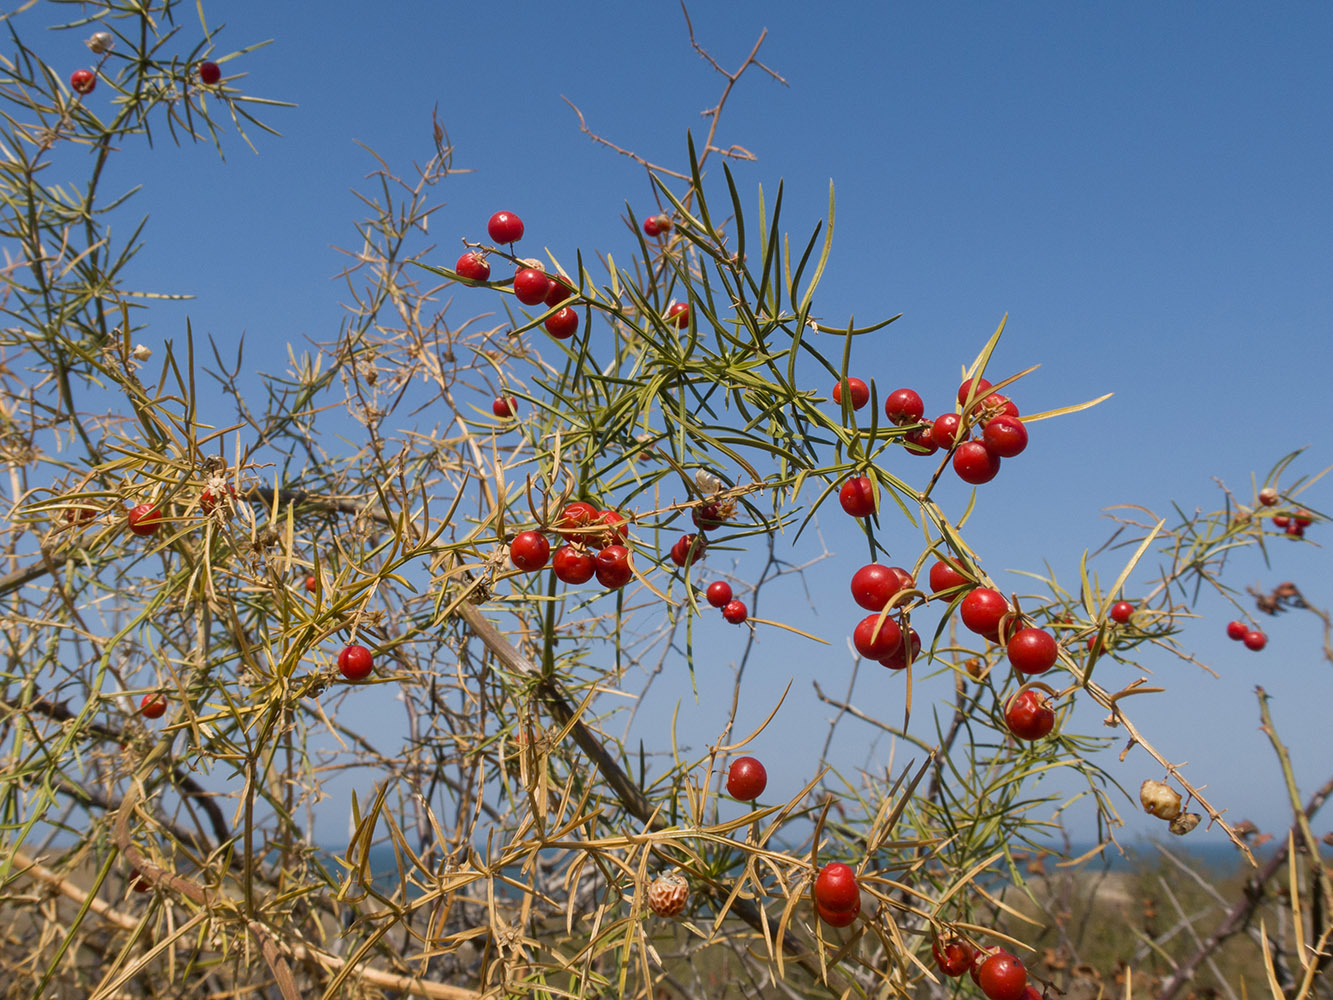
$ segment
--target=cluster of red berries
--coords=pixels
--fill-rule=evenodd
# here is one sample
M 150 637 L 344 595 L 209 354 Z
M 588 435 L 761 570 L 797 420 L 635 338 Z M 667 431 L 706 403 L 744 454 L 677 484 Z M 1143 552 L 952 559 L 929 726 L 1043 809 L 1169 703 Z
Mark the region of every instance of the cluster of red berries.
M 1274 514 L 1271 519 L 1274 527 L 1283 529 L 1287 535 L 1298 538 L 1303 537 L 1306 528 L 1313 523 L 1314 517 L 1310 511 L 1303 509 L 1296 509 L 1290 514 Z M 1280 500 L 1278 492 L 1270 487 L 1262 490 L 1259 494 L 1259 502 L 1265 506 L 1275 506 Z
M 1028 983 L 1026 970 L 1022 962 L 1011 954 L 1000 949 L 980 951 L 961 938 L 951 937 L 947 939 L 936 939 L 932 947 L 933 956 L 941 973 L 954 979 L 967 972 L 990 1000 L 1039 1000 L 1041 993 Z
M 823 867 L 816 878 L 814 886 L 814 898 L 817 915 L 826 923 L 834 927 L 845 927 L 854 922 L 860 911 L 861 906 L 860 889 L 853 870 L 846 864 L 839 862 L 831 862 Z
M 921 639 L 915 629 L 908 626 L 905 633 L 902 625 L 888 612 L 898 593 L 915 588 L 916 584 L 910 572 L 900 567 L 887 567 L 877 563 L 862 566 L 852 576 L 850 586 L 853 599 L 858 606 L 874 613 L 864 617 L 855 627 L 852 636 L 853 644 L 860 656 L 878 661 L 881 665 L 894 670 L 904 670 L 921 652 Z
M 646 235 L 653 237 L 670 233 L 674 227 L 672 219 L 667 214 L 659 214 L 646 218 L 643 223 L 643 229 Z
M 626 545 L 628 521 L 619 511 L 601 510 L 586 501 L 576 501 L 566 506 L 557 520 L 556 527 L 563 541 L 552 557 L 550 542 L 539 530 L 528 530 L 518 533 L 510 543 L 510 561 L 520 570 L 531 573 L 543 569 L 550 560 L 555 577 L 567 584 L 583 584 L 595 576 L 606 589 L 618 589 L 629 583 L 633 576 Z
M 567 339 L 577 332 L 579 319 L 571 301 L 575 296 L 574 290 L 564 277 L 553 277 L 531 262 L 524 262 L 512 278 L 511 285 L 516 298 L 525 305 L 534 306 L 540 304 L 555 310 L 545 321 L 545 329 L 556 339 Z M 493 214 L 488 222 L 488 235 L 495 243 L 512 245 L 522 238 L 525 228 L 521 218 L 512 212 L 501 211 Z M 491 269 L 486 253 L 469 249 L 458 259 L 454 270 L 460 278 L 473 283 L 489 282 Z
M 725 581 L 719 580 L 710 583 L 705 592 L 705 596 L 708 604 L 720 610 L 724 619 L 733 624 L 741 624 L 745 622 L 748 616 L 747 606 L 740 600 L 734 599 L 731 585 Z
M 1255 651 L 1262 650 L 1267 644 L 1267 634 L 1260 630 L 1251 628 L 1244 622 L 1237 620 L 1233 620 L 1226 625 L 1226 632 L 1229 638 L 1235 641 L 1240 641 L 1249 649 Z

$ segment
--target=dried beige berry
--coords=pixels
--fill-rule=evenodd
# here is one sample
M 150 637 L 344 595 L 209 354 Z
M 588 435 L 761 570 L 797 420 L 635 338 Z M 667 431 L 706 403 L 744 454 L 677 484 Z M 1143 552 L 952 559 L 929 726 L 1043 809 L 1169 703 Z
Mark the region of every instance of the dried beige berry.
M 673 917 L 682 912 L 688 899 L 688 883 L 681 875 L 672 873 L 658 876 L 647 889 L 648 906 L 656 915 L 664 917 Z
M 1147 814 L 1169 821 L 1174 820 L 1181 814 L 1181 796 L 1165 783 L 1150 779 L 1143 782 L 1140 789 L 1140 801 Z
M 1190 832 L 1198 825 L 1201 820 L 1201 816 L 1196 813 L 1183 813 L 1172 820 L 1169 826 L 1169 832 L 1178 836 L 1182 836 Z
M 110 50 L 114 43 L 114 39 L 111 33 L 104 31 L 99 31 L 90 36 L 86 41 L 88 48 L 95 54 L 102 54 Z

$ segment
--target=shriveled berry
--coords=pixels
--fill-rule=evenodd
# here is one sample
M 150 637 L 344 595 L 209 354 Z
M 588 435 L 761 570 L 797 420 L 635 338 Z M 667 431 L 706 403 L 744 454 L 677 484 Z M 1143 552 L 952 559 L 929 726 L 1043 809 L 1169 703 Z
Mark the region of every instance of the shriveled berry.
M 648 908 L 659 917 L 675 917 L 683 911 L 688 900 L 689 891 L 687 882 L 682 876 L 673 873 L 659 876 L 650 885 L 647 891 Z
M 1280 498 L 1277 490 L 1271 487 L 1266 487 L 1259 492 L 1258 497 L 1260 503 L 1265 506 L 1272 506 L 1277 504 Z

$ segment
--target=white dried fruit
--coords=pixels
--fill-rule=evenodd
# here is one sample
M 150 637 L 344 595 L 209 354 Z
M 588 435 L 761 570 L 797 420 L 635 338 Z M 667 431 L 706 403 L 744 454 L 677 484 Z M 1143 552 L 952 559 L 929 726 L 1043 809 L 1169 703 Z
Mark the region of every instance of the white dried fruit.
M 149 359 L 152 354 L 152 350 L 145 345 L 139 344 L 134 347 L 131 353 L 133 358 L 141 362 Z
M 1181 807 L 1181 797 L 1175 790 L 1163 782 L 1150 779 L 1143 782 L 1140 789 L 1140 801 L 1145 811 L 1150 815 L 1169 821 L 1180 815 Z
M 722 481 L 715 475 L 704 469 L 697 469 L 695 475 L 696 487 L 705 495 L 710 495 L 719 492 L 723 487 Z
M 1201 820 L 1200 814 L 1194 813 L 1183 813 L 1172 820 L 1169 826 L 1169 832 L 1178 836 L 1182 836 L 1195 829 Z
M 99 31 L 90 36 L 86 41 L 88 48 L 95 54 L 102 54 L 110 50 L 114 43 L 114 39 L 111 33 L 104 31 Z
M 647 891 L 648 906 L 654 914 L 664 917 L 673 917 L 682 912 L 688 899 L 688 883 L 680 874 L 669 873 L 658 876 L 650 885 Z

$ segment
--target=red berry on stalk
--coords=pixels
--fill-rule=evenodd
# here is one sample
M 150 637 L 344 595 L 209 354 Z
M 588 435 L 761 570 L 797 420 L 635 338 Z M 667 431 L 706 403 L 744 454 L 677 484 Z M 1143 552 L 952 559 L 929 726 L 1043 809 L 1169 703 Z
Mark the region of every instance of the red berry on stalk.
M 900 641 L 899 649 L 889 656 L 880 658 L 878 662 L 883 666 L 892 670 L 899 670 L 906 669 L 909 664 L 917 659 L 920 653 L 922 644 L 919 634 L 914 628 L 909 627 L 906 641 Z
M 940 448 L 934 437 L 932 424 L 926 423 L 908 430 L 904 433 L 903 438 L 909 453 L 926 456 L 932 455 Z
M 1007 642 L 1007 655 L 1015 670 L 1028 674 L 1041 674 L 1050 669 L 1058 659 L 1058 647 L 1054 638 L 1043 629 L 1030 627 L 1019 630 Z
M 671 218 L 663 213 L 655 216 L 650 217 L 644 221 L 643 226 L 645 233 L 650 236 L 657 236 L 661 234 L 669 233 L 673 228 L 673 222 Z
M 932 564 L 928 576 L 931 591 L 936 594 L 958 587 L 972 586 L 972 581 L 947 562 L 941 560 Z
M 1285 532 L 1288 536 L 1297 537 L 1304 537 L 1305 527 L 1293 520 L 1286 527 Z
M 853 633 L 853 643 L 859 654 L 867 659 L 880 660 L 891 656 L 901 648 L 902 635 L 900 626 L 893 618 L 876 614 L 865 616 L 856 626 Z
M 594 559 L 595 572 L 599 582 L 608 589 L 619 589 L 629 583 L 633 577 L 633 572 L 629 564 L 629 551 L 623 545 L 610 545 L 600 551 Z
M 980 485 L 990 481 L 997 475 L 1001 464 L 1001 457 L 989 451 L 983 443 L 975 440 L 970 440 L 959 445 L 953 456 L 952 462 L 955 472 L 963 481 L 972 485 Z
M 1040 739 L 1048 735 L 1054 726 L 1055 714 L 1044 694 L 1035 688 L 1029 688 L 1020 692 L 1011 699 L 1005 710 L 1005 719 L 1011 733 L 1017 738 L 1027 741 Z
M 77 93 L 85 95 L 91 93 L 96 87 L 96 76 L 92 71 L 85 69 L 79 69 L 72 73 L 69 81 L 71 88 Z
M 766 770 L 761 762 L 751 756 L 743 756 L 734 760 L 729 767 L 726 787 L 728 795 L 740 801 L 749 802 L 758 798 L 765 791 L 767 780 Z
M 577 332 L 579 321 L 577 312 L 573 308 L 566 306 L 558 310 L 546 319 L 544 325 L 549 334 L 556 339 L 567 339 Z
M 603 548 L 612 544 L 623 545 L 627 539 L 627 518 L 617 510 L 602 510 L 597 513 L 595 523 L 601 526 L 597 531 L 590 533 L 589 537 L 592 543 Z
M 1313 522 L 1313 517 L 1309 511 L 1304 509 L 1298 509 L 1291 514 L 1291 524 L 1303 528 L 1310 526 Z
M 886 397 L 884 407 L 886 416 L 893 424 L 902 425 L 915 423 L 921 420 L 924 412 L 924 404 L 919 394 L 910 388 L 900 388 L 891 393 Z
M 982 965 L 978 974 L 978 982 L 984 994 L 991 1000 L 1021 1000 L 1027 986 L 1027 975 L 1025 967 L 1020 959 L 1006 952 L 1000 952 L 989 957 Z
M 1282 528 L 1287 528 L 1291 522 L 1289 516 L 1284 514 L 1277 514 L 1272 517 L 1272 522 L 1275 527 Z
M 964 404 L 970 391 L 972 390 L 973 380 L 969 379 L 961 383 L 957 395 L 957 400 L 960 405 Z M 987 380 L 983 378 L 977 381 L 975 394 L 977 398 L 983 398 L 993 385 Z
M 970 970 L 975 953 L 973 946 L 961 939 L 954 937 L 947 940 L 936 939 L 932 946 L 933 957 L 941 973 L 947 976 L 957 978 Z
M 691 516 L 695 526 L 705 530 L 712 530 L 720 527 L 727 521 L 720 503 L 707 503 L 691 509 Z
M 746 606 L 742 601 L 733 599 L 723 606 L 721 610 L 723 618 L 731 624 L 741 624 L 747 620 L 748 616 L 748 610 Z
M 470 251 L 464 253 L 458 260 L 455 267 L 455 272 L 461 277 L 470 281 L 483 282 L 489 280 L 491 268 L 488 262 L 482 254 Z
M 850 393 L 851 406 L 853 410 L 859 410 L 865 406 L 869 400 L 869 387 L 863 380 L 853 377 L 849 377 L 836 383 L 832 391 L 832 397 L 835 404 L 842 404 L 844 382 L 848 386 Z
M 544 271 L 533 268 L 524 268 L 515 273 L 513 280 L 513 290 L 519 301 L 526 305 L 534 305 L 544 302 L 550 288 L 550 280 Z
M 217 63 L 210 61 L 204 61 L 198 65 L 198 72 L 201 82 L 207 85 L 214 85 L 218 83 L 222 75 L 221 70 Z
M 1109 611 L 1109 615 L 1112 620 L 1120 624 L 1129 623 L 1135 607 L 1129 602 L 1125 601 L 1119 601 L 1114 604 Z
M 670 552 L 670 558 L 675 565 L 683 567 L 689 562 L 696 562 L 702 558 L 707 546 L 707 540 L 703 535 L 687 534 L 681 537 L 673 546 Z
M 162 524 L 162 516 L 160 510 L 149 502 L 134 506 L 128 513 L 127 518 L 131 532 L 139 536 L 148 536 L 154 534 Z
M 552 568 L 556 578 L 567 584 L 583 584 L 593 577 L 595 570 L 594 556 L 588 551 L 572 545 L 562 545 L 555 552 L 552 558 Z
M 488 234 L 494 242 L 507 244 L 515 242 L 522 238 L 524 231 L 524 225 L 521 219 L 515 214 L 505 211 L 495 212 L 488 222 Z
M 493 401 L 492 408 L 493 414 L 498 418 L 504 419 L 514 416 L 517 408 L 517 402 L 516 397 L 498 397 Z
M 971 631 L 983 636 L 989 636 L 997 633 L 1001 620 L 1010 610 L 1006 600 L 1000 593 L 991 589 L 978 587 L 969 592 L 963 599 L 959 606 L 960 614 L 964 625 Z
M 904 588 L 904 576 L 910 581 L 910 575 L 896 567 L 887 567 L 877 563 L 873 563 L 862 567 L 856 571 L 851 579 L 850 589 L 854 600 L 859 606 L 868 610 L 879 611 L 886 607 L 897 593 Z
M 165 697 L 160 694 L 150 693 L 143 696 L 140 703 L 139 713 L 146 718 L 153 719 L 159 718 L 166 712 L 167 704 Z
M 1239 641 L 1243 639 L 1249 628 L 1244 622 L 1237 620 L 1233 620 L 1227 624 L 1226 629 L 1227 636 L 1232 640 Z
M 1015 418 L 1020 416 L 1018 407 L 1006 396 L 997 393 L 986 396 L 981 405 L 982 411 L 986 416 L 992 419 L 998 416 L 1003 415 Z
M 874 513 L 876 509 L 873 489 L 870 479 L 864 475 L 850 478 L 842 485 L 839 495 L 839 501 L 845 512 L 854 517 L 867 517 Z
M 688 326 L 690 321 L 690 306 L 688 302 L 676 302 L 669 307 L 666 314 L 666 320 L 669 322 L 674 322 L 677 327 L 684 328 Z
M 318 590 L 319 583 L 317 577 L 314 575 L 308 575 L 305 579 L 304 583 L 305 589 L 309 592 L 314 592 Z
M 859 895 L 857 901 L 853 908 L 844 911 L 832 910 L 816 902 L 816 913 L 823 921 L 831 926 L 839 928 L 847 927 L 855 921 L 860 911 Z
M 733 600 L 732 588 L 726 581 L 718 580 L 709 584 L 706 591 L 706 597 L 707 603 L 716 608 L 722 609 Z
M 544 301 L 545 306 L 552 308 L 562 304 L 574 297 L 575 291 L 563 278 L 556 276 L 549 276 L 549 289 Z
M 583 501 L 574 501 L 566 506 L 561 514 L 557 527 L 561 529 L 562 537 L 569 542 L 581 544 L 589 544 L 595 535 L 595 531 L 585 532 L 578 529 L 595 527 L 600 513 L 598 509 L 590 503 Z
M 983 442 L 986 449 L 994 455 L 1004 458 L 1015 457 L 1025 449 L 1028 443 L 1028 433 L 1024 424 L 1016 417 L 1000 415 L 986 423 L 983 432 Z
M 932 424 L 931 433 L 931 438 L 937 447 L 943 449 L 948 449 L 954 444 L 961 418 L 957 413 L 949 412 L 938 416 Z
M 348 680 L 359 681 L 369 676 L 373 669 L 373 658 L 371 653 L 366 647 L 356 644 L 345 647 L 338 657 L 338 667 L 343 676 Z
M 550 550 L 549 542 L 539 531 L 527 530 L 516 535 L 511 542 L 510 551 L 511 561 L 515 567 L 526 572 L 535 572 L 543 568 L 548 561 Z
M 1267 640 L 1267 636 L 1263 631 L 1257 630 L 1247 630 L 1242 638 L 1243 644 L 1249 649 L 1255 651 L 1261 650 L 1266 646 Z
M 833 913 L 858 912 L 860 905 L 860 892 L 854 872 L 848 865 L 840 862 L 831 862 L 822 868 L 814 883 L 814 896 L 817 905 Z

